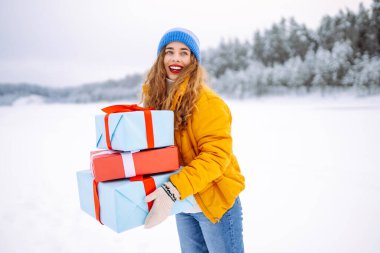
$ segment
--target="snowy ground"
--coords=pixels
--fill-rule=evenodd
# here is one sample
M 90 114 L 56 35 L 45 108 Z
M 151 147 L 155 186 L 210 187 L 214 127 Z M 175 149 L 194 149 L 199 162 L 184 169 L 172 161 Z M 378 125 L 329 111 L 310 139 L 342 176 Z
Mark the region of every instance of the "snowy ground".
M 247 188 L 241 196 L 244 212 L 244 232 L 246 252 L 267 253 L 311 253 L 315 252 L 376 253 L 380 251 L 380 97 L 365 99 L 341 98 L 337 99 L 308 97 L 297 99 L 284 98 L 251 100 L 242 102 L 228 101 L 234 116 L 233 130 L 234 148 L 247 182 Z M 89 167 L 89 152 L 95 145 L 94 116 L 104 104 L 78 105 L 42 105 L 0 107 L 0 252 L 66 252 L 180 252 L 173 216 L 158 227 L 148 230 L 138 228 L 119 234 L 99 224 L 92 218 L 80 210 L 79 205 L 75 172 Z

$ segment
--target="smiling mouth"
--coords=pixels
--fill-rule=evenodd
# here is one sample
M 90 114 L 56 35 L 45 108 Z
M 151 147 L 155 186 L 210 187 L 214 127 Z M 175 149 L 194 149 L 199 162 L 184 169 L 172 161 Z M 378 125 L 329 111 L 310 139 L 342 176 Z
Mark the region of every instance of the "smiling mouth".
M 182 66 L 178 65 L 170 65 L 169 68 L 170 72 L 174 74 L 176 74 L 180 73 L 183 68 Z

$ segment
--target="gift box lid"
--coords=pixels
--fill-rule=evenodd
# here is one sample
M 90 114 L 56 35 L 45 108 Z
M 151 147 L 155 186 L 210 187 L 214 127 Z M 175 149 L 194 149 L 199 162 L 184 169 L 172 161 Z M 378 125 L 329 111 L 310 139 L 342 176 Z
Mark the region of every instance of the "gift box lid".
M 136 111 L 132 112 L 113 113 L 108 115 L 108 124 L 110 141 L 114 150 L 129 151 L 134 151 L 148 148 L 146 127 L 144 113 L 143 111 Z M 154 147 L 162 147 L 174 145 L 174 115 L 173 111 L 167 110 L 151 110 L 152 124 L 152 128 L 154 139 Z M 104 114 L 95 116 L 96 134 L 96 147 L 107 149 L 105 131 Z

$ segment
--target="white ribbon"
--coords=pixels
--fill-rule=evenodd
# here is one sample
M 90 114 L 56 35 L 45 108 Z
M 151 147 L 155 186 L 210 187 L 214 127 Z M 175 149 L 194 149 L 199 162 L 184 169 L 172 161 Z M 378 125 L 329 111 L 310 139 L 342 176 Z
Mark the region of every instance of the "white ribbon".
M 121 155 L 123 162 L 123 166 L 126 179 L 127 178 L 136 176 L 136 172 L 134 163 L 132 154 L 134 153 L 130 152 L 122 152 Z
M 110 150 L 105 150 L 92 154 L 91 155 L 91 167 L 93 175 L 95 178 L 95 173 L 93 167 L 93 161 L 96 157 L 104 155 L 115 154 L 120 154 L 123 162 L 123 166 L 125 177 L 127 178 L 131 177 L 136 176 L 136 171 L 134 163 L 132 154 L 138 151 L 128 152 L 121 152 Z

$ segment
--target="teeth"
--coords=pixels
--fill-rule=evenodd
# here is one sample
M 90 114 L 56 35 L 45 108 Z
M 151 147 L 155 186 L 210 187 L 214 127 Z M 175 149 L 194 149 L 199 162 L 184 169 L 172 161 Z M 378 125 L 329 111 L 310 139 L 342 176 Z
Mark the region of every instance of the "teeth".
M 178 70 L 183 69 L 181 67 L 175 66 L 170 66 L 171 69 Z

